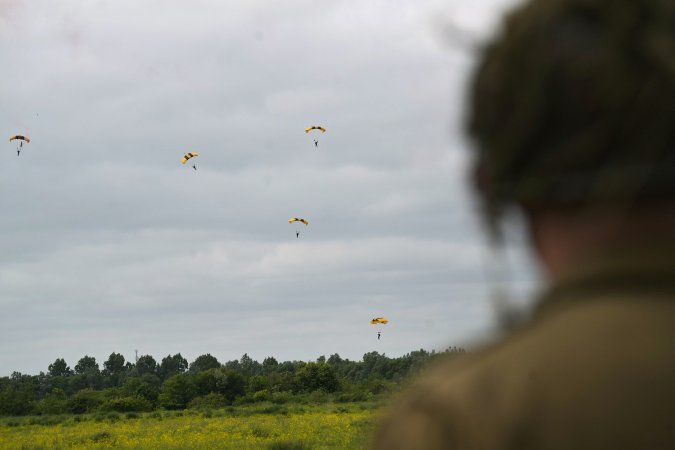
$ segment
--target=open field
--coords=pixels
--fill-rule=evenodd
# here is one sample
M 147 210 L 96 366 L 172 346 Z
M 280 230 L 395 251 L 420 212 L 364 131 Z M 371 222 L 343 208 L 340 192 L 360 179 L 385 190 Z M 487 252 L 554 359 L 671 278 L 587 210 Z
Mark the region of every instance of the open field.
M 0 449 L 34 449 L 229 449 L 361 449 L 368 445 L 373 424 L 376 420 L 378 411 L 374 405 L 365 403 L 312 406 L 262 404 L 248 407 L 233 407 L 217 410 L 205 410 L 167 411 L 141 414 L 135 413 L 103 413 L 90 415 L 40 416 L 0 419 Z

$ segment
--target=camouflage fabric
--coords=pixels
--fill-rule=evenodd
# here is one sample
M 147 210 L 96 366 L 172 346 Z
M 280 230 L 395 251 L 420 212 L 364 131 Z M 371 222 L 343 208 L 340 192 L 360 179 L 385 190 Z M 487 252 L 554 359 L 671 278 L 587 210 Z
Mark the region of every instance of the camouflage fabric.
M 590 261 L 560 279 L 541 300 L 539 308 L 530 323 L 493 346 L 438 367 L 401 400 L 383 420 L 374 441 L 374 448 L 383 450 L 410 449 L 498 450 L 503 449 L 575 450 L 594 449 L 675 449 L 675 246 L 675 242 L 657 248 L 644 248 L 612 254 Z
M 541 0 L 528 2 L 509 17 L 503 32 L 485 51 L 475 74 L 469 101 L 468 128 L 477 148 L 475 181 L 489 216 L 497 216 L 504 207 L 514 203 L 531 207 L 581 207 L 600 204 L 621 205 L 675 200 L 675 2 L 671 0 Z

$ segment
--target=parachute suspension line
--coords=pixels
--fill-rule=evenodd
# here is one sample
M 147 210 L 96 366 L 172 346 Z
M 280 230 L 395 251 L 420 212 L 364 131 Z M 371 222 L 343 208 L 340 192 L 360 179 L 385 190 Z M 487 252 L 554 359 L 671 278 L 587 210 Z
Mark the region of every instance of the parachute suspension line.
M 295 217 L 293 217 L 288 220 L 289 225 L 295 222 L 299 222 L 304 224 L 306 226 L 310 225 L 309 224 L 309 223 L 306 219 Z M 299 238 L 300 231 L 296 226 L 296 238 Z
M 25 135 L 14 135 L 9 138 L 9 142 L 16 140 L 18 140 L 19 145 L 16 147 L 17 153 L 17 155 L 20 155 L 21 150 L 23 146 L 24 140 L 27 144 L 28 143 L 30 142 L 30 138 Z

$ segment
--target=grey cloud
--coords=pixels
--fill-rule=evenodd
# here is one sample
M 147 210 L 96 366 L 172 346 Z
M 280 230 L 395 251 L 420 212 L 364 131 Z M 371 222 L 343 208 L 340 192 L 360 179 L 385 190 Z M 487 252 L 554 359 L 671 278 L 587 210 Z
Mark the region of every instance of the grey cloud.
M 190 359 L 209 351 L 221 360 L 238 358 L 244 351 L 257 358 L 308 359 L 335 352 L 354 359 L 374 349 L 392 354 L 462 342 L 491 331 L 490 283 L 485 281 L 486 250 L 466 182 L 467 153 L 461 127 L 465 85 L 473 56 L 448 51 L 435 33 L 439 17 L 454 10 L 441 0 L 315 3 L 310 1 L 234 3 L 203 0 L 186 5 L 179 1 L 60 2 L 1 2 L 0 54 L 12 63 L 4 67 L 0 96 L 0 137 L 25 132 L 33 139 L 17 158 L 13 144 L 4 140 L 0 179 L 0 343 L 0 375 L 16 370 L 35 373 L 62 356 L 72 365 L 86 353 L 103 360 L 114 350 L 132 359 L 134 349 L 158 358 L 178 351 Z M 456 8 L 483 32 L 508 0 L 480 0 Z M 520 256 L 510 277 L 497 282 L 517 285 L 525 297 L 536 277 Z M 383 342 L 375 342 L 368 318 L 382 314 L 392 318 Z M 317 149 L 303 127 L 317 124 L 327 126 Z M 310 224 L 297 240 L 290 216 L 308 217 Z M 185 151 L 198 151 L 197 172 L 179 162 Z M 512 250 L 520 255 L 525 244 L 517 241 Z

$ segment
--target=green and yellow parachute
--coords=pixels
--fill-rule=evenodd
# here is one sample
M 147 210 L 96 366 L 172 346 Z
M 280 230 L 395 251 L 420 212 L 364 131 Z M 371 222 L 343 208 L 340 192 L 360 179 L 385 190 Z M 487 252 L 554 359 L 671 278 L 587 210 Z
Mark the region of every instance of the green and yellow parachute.
M 323 133 L 327 131 L 326 130 L 324 127 L 320 126 L 310 126 L 305 129 L 305 132 L 308 133 L 313 130 L 319 130 Z
M 186 162 L 190 159 L 194 157 L 199 156 L 199 153 L 195 152 L 189 152 L 185 154 L 181 161 L 183 163 L 181 164 L 186 164 Z
M 9 139 L 9 141 L 18 140 L 28 143 L 30 142 L 30 140 L 27 136 L 21 135 L 14 135 L 16 136 L 11 136 Z
M 290 218 L 288 221 L 289 224 L 296 222 L 300 222 L 305 224 L 306 226 L 310 224 L 309 223 L 306 219 L 294 217 L 295 218 Z

